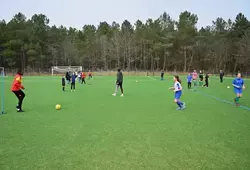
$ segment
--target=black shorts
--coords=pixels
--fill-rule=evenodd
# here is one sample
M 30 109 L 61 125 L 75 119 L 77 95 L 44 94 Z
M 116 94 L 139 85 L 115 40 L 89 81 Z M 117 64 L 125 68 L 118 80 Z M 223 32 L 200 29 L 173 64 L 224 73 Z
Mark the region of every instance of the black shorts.
M 123 82 L 118 82 L 116 83 L 118 86 L 122 86 Z
M 18 97 L 16 98 L 25 97 L 25 93 L 21 90 L 17 91 L 11 91 Z

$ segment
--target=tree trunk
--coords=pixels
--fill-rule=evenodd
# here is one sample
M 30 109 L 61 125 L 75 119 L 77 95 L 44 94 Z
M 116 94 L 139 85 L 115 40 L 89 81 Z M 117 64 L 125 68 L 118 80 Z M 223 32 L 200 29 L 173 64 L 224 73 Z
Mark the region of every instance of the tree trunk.
M 119 50 L 119 46 L 117 44 L 116 49 L 117 64 L 118 68 L 120 67 L 120 63 Z
M 238 66 L 237 59 L 238 61 L 237 57 L 234 64 L 233 74 L 237 73 L 236 72 L 237 66 Z
M 187 64 L 187 50 L 185 45 L 184 48 L 184 65 L 183 72 L 186 72 Z
M 143 48 L 144 46 L 143 51 L 143 59 L 144 63 L 143 61 L 144 65 L 144 70 L 147 70 L 147 64 L 146 53 L 145 49 L 146 51 L 145 42 L 144 44 Z
M 193 52 L 191 56 L 191 57 L 188 68 L 188 72 L 189 72 L 191 67 L 193 63 L 193 55 L 194 57 Z
M 154 63 L 153 55 L 151 53 L 151 71 L 153 71 Z
M 128 54 L 127 59 L 128 57 L 127 64 L 127 70 L 130 70 L 131 66 L 130 67 L 131 61 L 131 53 L 130 44 L 128 44 Z
M 163 66 L 163 70 L 166 70 L 166 54 L 164 50 L 164 57 Z

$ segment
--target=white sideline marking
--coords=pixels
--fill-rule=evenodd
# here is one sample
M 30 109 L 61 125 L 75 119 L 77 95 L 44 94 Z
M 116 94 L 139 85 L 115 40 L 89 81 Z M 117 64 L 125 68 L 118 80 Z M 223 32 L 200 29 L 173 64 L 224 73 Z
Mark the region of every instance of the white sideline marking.
M 150 76 L 146 76 L 149 78 L 153 80 L 157 80 L 156 79 Z

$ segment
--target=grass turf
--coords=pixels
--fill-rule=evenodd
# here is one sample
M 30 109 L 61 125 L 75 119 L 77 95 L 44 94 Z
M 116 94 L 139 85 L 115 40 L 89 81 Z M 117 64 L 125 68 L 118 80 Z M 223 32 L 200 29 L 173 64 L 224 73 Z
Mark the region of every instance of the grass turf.
M 158 77 L 125 77 L 124 83 L 125 97 L 113 97 L 115 77 L 95 77 L 94 80 L 88 81 L 89 85 L 76 84 L 76 92 L 70 92 L 68 84 L 66 93 L 61 91 L 60 77 L 24 77 L 23 81 L 26 88 L 26 96 L 23 107 L 26 112 L 17 114 L 15 107 L 17 101 L 15 97 L 10 91 L 12 77 L 7 77 L 5 83 L 5 108 L 6 114 L 0 116 L 0 170 L 11 169 L 25 170 L 32 169 L 155 169 L 250 169 L 250 110 L 239 108 L 212 97 L 218 97 L 231 102 L 234 96 L 233 89 L 225 88 L 233 82 L 229 78 L 222 85 L 217 78 L 211 78 L 210 88 L 199 88 L 195 91 L 186 89 L 187 84 L 183 81 L 184 93 L 181 99 L 186 102 L 187 108 L 183 111 L 176 111 L 176 106 L 173 102 L 173 93 L 167 90 L 173 83 L 172 77 L 167 77 L 165 81 L 160 81 Z M 239 101 L 243 105 L 250 108 L 250 88 L 244 91 L 244 97 Z M 61 104 L 63 108 L 59 111 L 55 110 L 55 104 Z M 250 86 L 246 79 L 246 87 Z

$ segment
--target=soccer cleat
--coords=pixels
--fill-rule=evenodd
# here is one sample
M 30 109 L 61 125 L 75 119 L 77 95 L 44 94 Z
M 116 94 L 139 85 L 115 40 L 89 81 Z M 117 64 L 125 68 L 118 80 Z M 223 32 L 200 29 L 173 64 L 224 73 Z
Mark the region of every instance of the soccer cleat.
M 125 94 L 121 94 L 121 97 L 125 96 L 123 95 Z
M 17 109 L 17 112 L 25 112 L 21 109 Z
M 181 110 L 181 108 L 179 107 L 175 110 Z
M 111 94 L 114 96 L 116 96 L 116 93 L 113 93 L 115 94 Z

